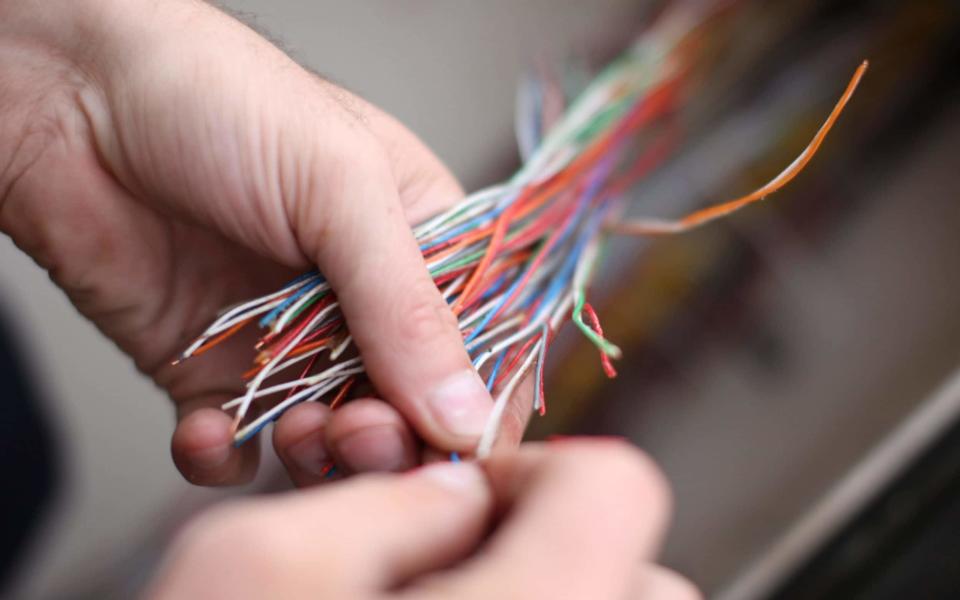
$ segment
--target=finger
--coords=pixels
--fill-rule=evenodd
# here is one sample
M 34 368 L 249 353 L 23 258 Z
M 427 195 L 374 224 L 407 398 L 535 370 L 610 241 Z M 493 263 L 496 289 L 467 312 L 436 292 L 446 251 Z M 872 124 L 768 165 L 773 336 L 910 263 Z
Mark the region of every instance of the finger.
M 284 547 L 295 548 L 301 557 L 325 556 L 327 569 L 317 569 L 315 559 L 290 561 L 304 564 L 303 589 L 311 589 L 310 581 L 336 573 L 340 580 L 371 591 L 395 588 L 417 574 L 450 565 L 461 559 L 475 547 L 486 530 L 493 506 L 493 499 L 483 474 L 477 465 L 465 463 L 444 463 L 426 467 L 405 475 L 373 475 L 349 480 L 343 484 L 308 493 L 294 494 L 273 505 L 265 528 L 285 531 L 297 539 L 284 541 Z M 337 540 L 335 553 L 328 552 L 330 540 Z M 359 518 L 343 518 L 354 514 Z
M 330 93 L 340 97 L 363 116 L 364 121 L 383 146 L 392 168 L 402 206 L 409 224 L 416 225 L 451 207 L 464 196 L 464 191 L 454 176 L 432 151 L 408 129 L 393 117 L 365 100 L 331 84 L 326 84 L 331 88 Z
M 260 457 L 258 443 L 242 445 L 239 449 L 234 446 L 233 418 L 222 410 L 222 404 L 243 393 L 243 384 L 235 373 L 250 363 L 255 332 L 246 331 L 229 340 L 214 351 L 176 365 L 166 362 L 153 372 L 154 381 L 168 391 L 176 404 L 177 426 L 170 444 L 175 464 L 187 480 L 195 484 L 220 486 L 246 483 L 256 475 Z M 255 405 L 250 416 L 254 418 L 260 407 Z
M 668 486 L 657 466 L 646 456 L 628 442 L 618 439 L 566 438 L 560 441 L 532 446 L 535 453 L 524 451 L 515 457 L 503 452 L 487 462 L 485 466 L 501 502 L 513 502 L 510 526 L 503 528 L 502 544 L 505 549 L 522 546 L 525 537 L 541 529 L 547 530 L 559 519 L 570 519 L 586 506 L 592 513 L 605 516 L 600 524 L 587 519 L 572 519 L 571 526 L 555 534 L 579 554 L 585 548 L 575 540 L 592 540 L 599 544 L 619 542 L 624 552 L 617 553 L 631 565 L 637 558 L 650 558 L 657 552 L 669 515 L 670 500 Z M 609 549 L 599 555 L 613 552 Z
M 453 206 L 464 194 L 462 187 L 442 162 L 413 134 L 394 118 L 362 98 L 334 85 L 324 82 L 330 88 L 330 93 L 362 114 L 365 122 L 384 147 L 394 171 L 400 198 L 408 224 L 415 225 Z M 519 444 L 530 418 L 530 407 L 532 403 L 532 379 L 521 384 L 520 391 L 508 407 L 504 416 L 501 434 L 497 441 L 498 447 L 514 447 Z M 420 462 L 424 464 L 449 460 L 450 451 L 427 447 L 422 450 Z
M 534 389 L 532 376 L 527 376 L 520 384 L 507 405 L 501 420 L 498 435 L 494 447 L 498 450 L 505 450 L 516 449 L 521 443 L 527 426 L 532 415 L 533 395 Z M 436 448 L 426 447 L 421 451 L 420 462 L 424 464 L 450 460 L 450 453 Z M 466 453 L 460 453 L 460 459 L 470 459 L 475 456 L 471 451 Z
M 401 203 L 408 223 L 415 225 L 453 206 L 465 193 L 453 175 L 439 159 L 411 132 L 393 117 L 351 92 L 323 80 L 330 94 L 352 110 L 362 114 L 364 122 L 378 139 L 387 153 L 395 178 Z M 508 446 L 515 446 L 519 443 L 529 417 L 529 408 L 525 411 L 523 406 L 529 407 L 531 395 L 519 397 L 518 406 L 508 407 L 504 420 L 503 434 L 498 442 Z M 420 462 L 426 463 L 449 460 L 450 451 L 427 447 Z
M 290 208 L 299 242 L 316 261 L 333 286 L 371 379 L 380 391 L 429 443 L 448 451 L 464 451 L 476 445 L 492 406 L 492 400 L 468 358 L 456 320 L 425 268 L 422 256 L 403 214 L 391 168 L 383 156 L 377 156 L 378 143 L 371 141 L 359 150 L 340 149 L 336 157 L 329 157 L 318 176 L 315 196 Z M 350 130 L 348 146 L 362 142 L 363 134 Z
M 636 580 L 630 593 L 623 598 L 626 600 L 701 600 L 703 596 L 693 583 L 676 572 L 656 564 L 644 564 L 637 574 Z
M 208 588 L 211 576 L 219 582 L 218 598 L 268 597 L 273 598 L 379 598 L 419 571 L 443 567 L 461 558 L 474 547 L 486 529 L 494 501 L 482 471 L 475 465 L 449 463 L 426 468 L 407 475 L 370 475 L 327 488 L 222 505 L 200 517 L 181 531 L 165 568 L 154 582 L 151 597 L 175 598 L 192 597 L 189 592 Z
M 330 409 L 325 405 L 315 402 L 306 402 L 295 406 L 283 414 L 277 422 L 273 430 L 273 444 L 276 452 L 295 485 L 305 487 L 322 483 L 329 473 L 332 458 L 327 448 L 325 429 L 330 416 Z
M 650 461 L 622 442 L 602 441 L 567 441 L 524 449 L 519 453 L 496 453 L 484 466 L 499 501 L 510 509 L 481 555 L 467 568 L 422 582 L 427 597 L 448 597 L 453 591 L 488 589 L 490 580 L 510 581 L 517 598 L 547 598 L 564 597 L 621 600 L 629 590 L 638 560 L 652 555 L 658 546 L 667 517 L 669 503 L 664 480 Z
M 337 463 L 345 474 L 354 474 L 366 472 L 383 472 L 407 470 L 417 464 L 417 444 L 408 424 L 394 408 L 381 400 L 371 399 L 356 399 L 332 413 L 326 433 L 327 442 L 332 451 Z
M 181 406 L 178 410 L 179 421 L 171 441 L 171 452 L 174 463 L 186 479 L 196 485 L 214 486 L 233 485 L 249 482 L 255 475 L 259 462 L 259 445 L 254 439 L 237 449 L 233 444 L 232 419 L 218 408 Z

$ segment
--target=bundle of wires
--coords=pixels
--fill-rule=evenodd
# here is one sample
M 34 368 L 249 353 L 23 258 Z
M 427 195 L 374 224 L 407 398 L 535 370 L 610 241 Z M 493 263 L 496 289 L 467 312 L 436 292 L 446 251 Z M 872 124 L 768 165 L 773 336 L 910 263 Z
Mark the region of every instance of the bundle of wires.
M 612 363 L 622 352 L 606 338 L 586 295 L 603 242 L 610 232 L 637 235 L 671 234 L 690 230 L 766 197 L 788 183 L 810 160 L 845 106 L 865 71 L 866 62 L 859 67 L 829 117 L 803 152 L 770 182 L 746 196 L 701 210 L 676 220 L 621 218 L 628 191 L 670 154 L 678 139 L 675 116 L 698 44 L 693 43 L 709 18 L 691 11 L 679 10 L 662 15 L 625 53 L 606 68 L 550 127 L 543 139 L 536 130 L 520 136 L 532 149 L 523 167 L 507 182 L 472 194 L 451 209 L 413 228 L 429 272 L 457 318 L 467 351 L 495 397 L 495 406 L 477 449 L 479 457 L 490 453 L 508 402 L 525 376 L 533 375 L 535 411 L 545 412 L 543 373 L 548 347 L 556 331 L 570 319 L 598 349 L 603 370 L 611 377 L 616 374 Z M 180 360 L 203 353 L 253 322 L 264 329 L 254 367 L 245 374 L 247 392 L 223 405 L 224 410 L 235 410 L 235 443 L 241 444 L 298 402 L 328 400 L 334 409 L 346 399 L 351 387 L 365 376 L 362 359 L 350 350 L 353 344 L 334 292 L 321 273 L 314 271 L 298 277 L 281 290 L 226 310 L 182 355 Z M 280 399 L 253 420 L 245 420 L 252 403 L 267 399 Z M 532 111 L 543 111 L 542 103 L 531 103 Z M 327 362 L 317 362 L 327 352 Z

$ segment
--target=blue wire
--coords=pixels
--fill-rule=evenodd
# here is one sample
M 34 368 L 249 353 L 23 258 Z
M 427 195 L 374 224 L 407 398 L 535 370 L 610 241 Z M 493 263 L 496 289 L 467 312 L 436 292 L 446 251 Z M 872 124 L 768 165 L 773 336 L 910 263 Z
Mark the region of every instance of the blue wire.
M 481 301 L 488 299 L 499 291 L 503 286 L 506 282 L 507 277 L 505 272 L 490 286 L 490 288 L 481 295 Z
M 569 219 L 564 228 L 563 232 L 557 242 L 557 246 L 563 245 L 572 232 L 582 213 L 588 208 L 590 203 L 599 191 L 604 181 L 603 176 L 607 170 L 607 160 L 598 166 L 588 185 L 579 199 L 573 218 Z M 478 326 L 474 328 L 464 342 L 468 344 L 482 333 L 523 281 L 523 276 L 517 278 L 510 288 L 503 296 L 498 304 L 485 315 Z M 581 243 L 586 232 L 582 232 L 572 255 L 568 256 L 564 266 L 570 265 L 570 258 L 578 257 L 586 245 Z M 557 289 L 557 282 L 555 278 L 548 289 Z M 572 266 L 569 270 L 571 277 L 573 270 Z M 547 306 L 546 301 L 540 307 Z M 529 264 L 527 271 L 533 267 Z M 595 229 L 589 232 L 595 233 Z
M 488 211 L 477 216 L 455 228 L 427 244 L 420 246 L 421 252 L 425 252 L 459 235 L 477 227 L 484 222 L 494 219 L 499 216 L 520 197 L 519 192 L 514 192 L 511 196 L 503 199 L 493 208 Z
M 244 443 L 256 435 L 269 423 L 274 420 L 267 420 L 262 423 L 252 430 L 248 432 L 248 434 L 233 443 L 234 447 L 240 447 Z
M 305 294 L 321 285 L 324 281 L 322 277 L 316 281 L 305 285 L 299 289 L 278 305 L 260 320 L 258 324 L 261 328 L 265 328 L 274 322 L 282 312 L 291 306 Z
M 507 350 L 503 350 L 500 354 L 493 367 L 488 377 L 487 386 L 488 390 L 492 391 L 498 373 L 501 367 L 507 353 Z

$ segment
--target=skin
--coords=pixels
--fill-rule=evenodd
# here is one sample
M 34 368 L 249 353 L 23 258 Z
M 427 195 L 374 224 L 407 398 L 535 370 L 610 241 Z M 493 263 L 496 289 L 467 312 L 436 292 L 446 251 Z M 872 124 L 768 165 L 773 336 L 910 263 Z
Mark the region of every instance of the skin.
M 252 339 L 241 337 L 201 358 L 173 368 L 168 361 L 226 304 L 269 291 L 311 264 L 318 264 L 334 286 L 373 382 L 386 401 L 359 399 L 334 412 L 319 404 L 302 405 L 287 413 L 274 428 L 273 445 L 298 486 L 319 483 L 321 466 L 332 456 L 344 474 L 406 469 L 420 462 L 473 448 L 492 403 L 468 360 L 454 319 L 427 275 L 409 226 L 445 208 L 463 194 L 452 177 L 415 137 L 377 108 L 307 72 L 245 26 L 204 4 L 187 0 L 0 0 L 0 229 L 44 268 L 75 304 L 173 398 L 179 421 L 171 445 L 175 463 L 191 482 L 210 485 L 239 483 L 254 476 L 257 446 L 231 447 L 230 417 L 215 407 L 239 392 L 237 376 L 250 362 Z M 620 441 L 570 441 L 515 450 L 530 411 L 529 387 L 506 411 L 500 452 L 482 464 L 441 462 L 406 474 L 363 475 L 336 486 L 219 506 L 184 529 L 148 593 L 151 598 L 414 598 L 560 598 L 685 600 L 699 597 L 690 583 L 653 563 L 670 505 L 663 479 L 650 461 Z
M 694 600 L 701 597 L 695 588 L 680 576 L 653 563 L 669 514 L 669 495 L 661 475 L 646 457 L 622 442 L 569 440 L 557 444 L 524 446 L 521 450 L 498 453 L 483 463 L 437 463 L 403 475 L 367 475 L 332 487 L 220 506 L 184 528 L 148 593 L 153 600 L 197 597 L 238 600 L 246 598 L 325 598 L 429 600 L 456 599 L 489 599 Z
M 474 449 L 492 401 L 471 366 L 452 315 L 427 273 L 409 226 L 453 204 L 463 193 L 452 176 L 419 140 L 395 120 L 363 100 L 305 70 L 254 31 L 207 4 L 190 0 L 0 0 L 0 229 L 45 269 L 76 307 L 173 398 L 178 422 L 171 444 L 174 462 L 189 481 L 205 485 L 239 484 L 252 478 L 257 468 L 258 445 L 231 447 L 231 418 L 217 407 L 241 391 L 239 376 L 251 363 L 253 338 L 242 335 L 214 351 L 173 368 L 169 361 L 226 305 L 273 290 L 311 265 L 318 265 L 332 283 L 379 397 L 349 404 L 333 414 L 317 403 L 290 411 L 276 425 L 272 443 L 298 485 L 319 483 L 319 468 L 332 457 L 344 473 L 406 469 L 429 457 Z M 517 445 L 529 412 L 529 393 L 516 401 L 501 444 Z

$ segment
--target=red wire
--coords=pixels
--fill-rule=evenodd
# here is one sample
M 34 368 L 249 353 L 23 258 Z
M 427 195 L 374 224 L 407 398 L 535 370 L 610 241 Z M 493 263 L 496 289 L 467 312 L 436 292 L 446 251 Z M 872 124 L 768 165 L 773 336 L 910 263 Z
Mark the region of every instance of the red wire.
M 494 383 L 494 390 L 498 387 L 513 370 L 517 365 L 520 359 L 526 352 L 541 336 L 536 336 L 530 338 L 522 347 L 513 354 L 507 367 L 500 372 Z
M 593 308 L 589 303 L 585 303 L 583 309 L 587 316 L 591 327 L 601 339 L 605 339 L 599 319 Z M 600 353 L 601 362 L 604 372 L 610 378 L 616 377 L 617 373 L 609 357 L 605 353 Z

